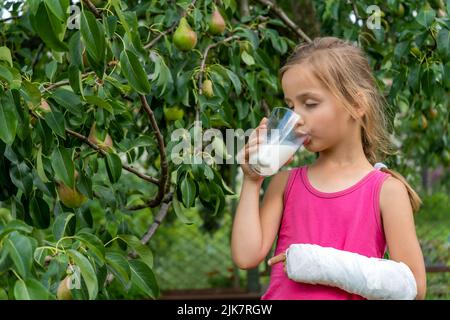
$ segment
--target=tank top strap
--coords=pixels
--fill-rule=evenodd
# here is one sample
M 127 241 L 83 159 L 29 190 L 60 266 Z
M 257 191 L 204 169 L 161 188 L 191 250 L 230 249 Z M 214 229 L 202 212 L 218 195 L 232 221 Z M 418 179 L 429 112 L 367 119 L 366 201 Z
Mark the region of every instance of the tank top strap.
M 289 171 L 289 175 L 285 188 L 283 199 L 283 204 L 286 204 L 287 199 L 290 193 L 296 179 L 301 169 L 301 167 L 297 167 L 290 170 Z
M 377 225 L 378 229 L 379 232 L 383 233 L 380 205 L 380 194 L 382 186 L 385 180 L 392 176 L 391 175 L 391 174 L 384 172 L 379 169 L 376 171 L 378 171 L 373 182 L 373 199 L 374 211 Z

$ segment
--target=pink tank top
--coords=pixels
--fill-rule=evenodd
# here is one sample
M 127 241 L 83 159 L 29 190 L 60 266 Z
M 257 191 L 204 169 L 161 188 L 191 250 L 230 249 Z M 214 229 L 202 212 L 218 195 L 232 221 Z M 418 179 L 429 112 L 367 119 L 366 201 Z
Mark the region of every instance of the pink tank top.
M 379 195 L 382 183 L 390 174 L 375 169 L 354 185 L 341 191 L 329 193 L 322 192 L 314 188 L 309 181 L 307 173 L 307 166 L 291 169 L 284 193 L 284 208 L 274 256 L 284 252 L 293 243 L 308 243 L 352 252 L 371 257 L 383 258 L 386 248 L 386 242 L 382 226 L 379 205 Z M 293 300 L 302 299 L 313 300 L 317 299 L 330 300 L 351 299 L 355 300 L 364 298 L 358 295 L 352 294 L 335 287 L 320 285 L 311 285 L 290 280 L 284 272 L 282 263 L 277 263 L 271 268 L 270 283 L 261 300 Z

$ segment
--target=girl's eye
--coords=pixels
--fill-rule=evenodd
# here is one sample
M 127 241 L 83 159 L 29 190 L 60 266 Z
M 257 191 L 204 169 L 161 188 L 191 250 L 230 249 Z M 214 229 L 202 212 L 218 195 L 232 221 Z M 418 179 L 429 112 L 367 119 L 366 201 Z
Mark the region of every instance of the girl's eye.
M 305 103 L 305 106 L 309 108 L 312 108 L 318 105 L 318 103 Z

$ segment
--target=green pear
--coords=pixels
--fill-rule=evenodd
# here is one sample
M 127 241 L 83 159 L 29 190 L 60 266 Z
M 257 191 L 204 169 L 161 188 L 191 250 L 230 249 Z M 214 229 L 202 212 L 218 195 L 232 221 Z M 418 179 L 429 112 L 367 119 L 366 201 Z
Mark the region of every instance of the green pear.
M 211 16 L 209 20 L 209 29 L 210 33 L 214 35 L 218 35 L 222 34 L 225 30 L 226 24 L 225 26 L 225 21 L 221 14 L 220 13 L 216 8 Z
M 213 84 L 211 80 L 207 79 L 203 81 L 202 89 L 203 93 L 205 96 L 210 98 L 214 96 L 213 88 Z
M 71 282 L 70 276 L 66 276 L 60 283 L 57 290 L 57 299 L 60 300 L 72 300 L 72 294 L 70 288 L 70 280 Z
M 58 181 L 57 186 L 57 192 L 60 200 L 66 207 L 71 208 L 76 208 L 80 207 L 87 201 L 87 197 L 78 191 L 76 187 L 72 188 L 71 188 L 63 183 Z M 78 176 L 78 172 L 76 170 L 75 173 L 75 181 Z
M 106 133 L 106 138 L 102 141 L 98 134 L 96 130 L 96 124 L 95 121 L 90 130 L 90 133 L 87 140 L 96 145 L 97 145 L 103 150 L 108 152 L 108 151 L 112 150 L 113 146 L 113 141 L 110 135 Z
M 188 23 L 186 18 L 184 17 L 180 19 L 180 22 L 173 36 L 173 41 L 175 45 L 179 50 L 184 51 L 188 51 L 194 48 L 197 42 L 197 35 L 192 29 Z
M 42 98 L 41 101 L 40 105 L 38 106 L 38 110 L 43 113 L 47 113 L 52 112 L 52 110 L 49 105 L 47 101 L 46 100 Z
M 174 121 L 182 119 L 184 116 L 184 110 L 178 106 L 170 107 L 168 107 L 164 106 L 163 110 L 166 121 Z

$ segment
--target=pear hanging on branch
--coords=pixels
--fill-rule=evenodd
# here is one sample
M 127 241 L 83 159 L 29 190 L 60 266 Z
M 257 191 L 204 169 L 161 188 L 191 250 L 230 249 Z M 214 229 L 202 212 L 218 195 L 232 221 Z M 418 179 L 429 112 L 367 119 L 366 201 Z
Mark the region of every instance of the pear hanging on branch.
M 209 32 L 214 35 L 218 35 L 222 34 L 225 30 L 226 24 L 225 26 L 225 21 L 224 19 L 217 8 L 215 8 L 215 9 L 211 16 L 210 15 L 209 24 Z
M 71 281 L 70 276 L 68 276 L 64 278 L 60 283 L 57 290 L 57 299 L 60 300 L 72 300 L 72 295 L 71 291 L 70 286 Z
M 74 188 L 70 188 L 70 187 L 61 182 L 57 182 L 57 192 L 60 200 L 66 207 L 71 208 L 78 208 L 82 206 L 87 200 L 87 197 L 85 196 L 77 190 L 76 185 Z M 78 176 L 78 172 L 76 170 L 74 173 L 75 182 Z
M 113 141 L 110 135 L 107 133 L 104 139 L 102 140 L 96 129 L 96 123 L 94 123 L 91 128 L 90 131 L 90 135 L 89 133 L 88 139 L 91 143 L 95 144 L 101 148 L 103 150 L 107 152 L 111 151 L 113 147 Z
M 187 21 L 188 20 L 184 17 L 180 19 L 180 22 L 173 36 L 173 41 L 175 45 L 179 50 L 184 51 L 188 51 L 194 48 L 197 42 L 197 35 L 192 29 Z
M 202 88 L 203 95 L 209 98 L 213 97 L 214 95 L 213 88 L 213 84 L 211 80 L 207 79 L 203 81 Z

